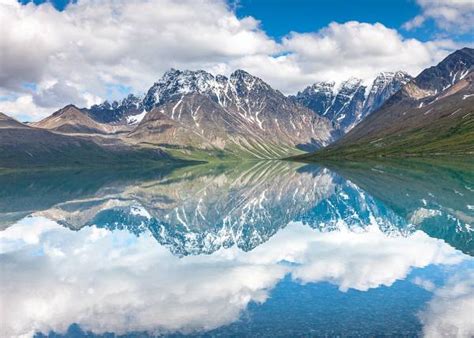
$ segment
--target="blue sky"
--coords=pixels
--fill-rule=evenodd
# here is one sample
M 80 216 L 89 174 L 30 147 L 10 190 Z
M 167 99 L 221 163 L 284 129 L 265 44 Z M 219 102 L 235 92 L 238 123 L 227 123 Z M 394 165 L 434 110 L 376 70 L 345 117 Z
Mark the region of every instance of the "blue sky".
M 352 21 L 352 20 L 372 23 L 381 22 L 390 27 L 397 28 L 419 13 L 419 8 L 413 1 L 395 0 L 387 0 L 383 1 L 371 0 L 346 1 L 342 0 L 321 0 L 317 1 L 305 0 L 241 0 L 237 6 L 237 13 L 241 16 L 248 15 L 253 16 L 262 21 L 263 29 L 273 36 L 278 37 L 284 36 L 290 31 L 308 32 L 315 31 L 326 26 L 332 21 L 341 22 Z
M 107 100 L 119 99 L 130 93 L 142 94 L 170 68 L 187 69 L 203 69 L 212 73 L 228 75 L 237 68 L 245 69 L 286 94 L 292 94 L 317 81 L 342 81 L 350 77 L 357 77 L 368 83 L 380 72 L 403 70 L 415 76 L 425 68 L 434 65 L 456 49 L 474 45 L 473 37 L 474 7 L 472 0 L 360 0 L 356 1 L 330 0 L 132 0 L 128 1 L 100 0 L 78 0 L 72 4 L 67 0 L 1 0 L 0 5 L 0 17 L 4 30 L 0 38 L 0 45 L 6 52 L 0 63 L 0 111 L 22 119 L 36 120 L 69 103 L 84 107 Z

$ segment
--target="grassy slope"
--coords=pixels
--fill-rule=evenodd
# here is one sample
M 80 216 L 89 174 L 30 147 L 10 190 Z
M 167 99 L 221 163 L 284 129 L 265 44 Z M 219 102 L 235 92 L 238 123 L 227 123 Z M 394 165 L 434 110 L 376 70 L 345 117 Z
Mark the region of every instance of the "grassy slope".
M 364 158 L 422 156 L 457 155 L 474 154 L 474 97 L 463 99 L 465 92 L 448 97 L 420 109 L 411 107 L 393 105 L 370 116 L 342 139 L 334 144 L 315 153 L 297 156 L 296 160 L 309 161 L 327 158 Z
M 309 160 L 314 158 L 337 157 L 345 157 L 352 158 L 363 157 L 418 156 L 443 155 L 457 155 L 470 154 L 474 153 L 474 119 L 464 119 L 466 120 L 447 121 L 439 121 L 430 125 L 425 127 L 408 130 L 397 134 L 384 137 L 379 141 L 371 140 L 373 141 L 365 140 L 346 146 L 330 148 L 311 155 L 304 155 L 300 158 Z
M 247 144 L 236 145 L 238 144 L 230 144 L 226 149 L 205 149 L 189 146 L 180 146 L 146 143 L 140 143 L 141 146 L 151 149 L 159 148 L 176 159 L 212 162 L 231 162 L 243 160 L 250 161 L 261 159 L 262 160 L 280 159 L 293 155 L 301 154 L 304 152 L 296 148 L 291 148 L 278 145 L 260 143 L 254 140 L 250 140 Z
M 0 130 L 0 170 L 6 171 L 15 169 L 62 168 L 91 167 L 152 166 L 162 162 L 171 162 L 177 161 L 159 149 L 147 149 L 138 147 L 120 146 L 101 146 L 90 140 L 82 138 L 63 135 L 35 128 L 5 128 Z

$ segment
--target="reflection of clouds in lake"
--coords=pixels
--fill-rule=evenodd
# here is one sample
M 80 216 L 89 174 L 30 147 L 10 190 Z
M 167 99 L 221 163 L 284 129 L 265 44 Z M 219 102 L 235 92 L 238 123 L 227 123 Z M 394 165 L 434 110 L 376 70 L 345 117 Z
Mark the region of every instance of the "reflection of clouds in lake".
M 423 324 L 423 332 L 426 337 L 474 337 L 474 269 L 469 269 L 457 273 L 449 279 L 445 285 L 435 290 L 433 299 L 428 303 L 426 309 L 419 315 Z
M 149 236 L 136 237 L 124 231 L 109 232 L 92 227 L 75 232 L 59 227 L 46 227 L 39 235 L 40 241 L 29 245 L 19 242 L 23 234 L 13 226 L 4 232 L 1 240 L 10 243 L 9 250 L 1 256 L 2 274 L 1 280 L 2 318 L 5 324 L 2 328 L 2 336 L 32 334 L 34 330 L 64 332 L 71 323 L 77 322 L 84 328 L 98 333 L 108 331 L 123 333 L 130 331 L 180 330 L 211 329 L 234 321 L 250 301 L 264 302 L 267 297 L 269 289 L 286 274 L 287 268 L 277 264 L 269 265 L 249 264 L 218 256 L 190 257 L 183 260 L 172 256 L 167 249 L 160 246 Z M 34 229 L 39 229 L 42 222 L 50 222 L 38 218 L 36 223 L 29 222 Z M 19 251 L 12 247 L 15 242 Z
M 84 329 L 99 333 L 109 331 L 124 333 L 131 331 L 147 331 L 151 332 L 209 330 L 235 321 L 251 301 L 265 302 L 271 289 L 289 272 L 296 281 L 304 282 L 330 281 L 344 290 L 351 288 L 366 290 L 382 285 L 390 285 L 397 279 L 404 279 L 412 268 L 436 264 L 455 264 L 462 260 L 463 256 L 440 240 L 433 239 L 418 231 L 410 237 L 387 237 L 377 229 L 355 234 L 349 231 L 320 233 L 300 224 L 292 223 L 278 233 L 267 242 L 250 252 L 244 252 L 234 248 L 220 250 L 211 255 L 191 256 L 180 259 L 171 255 L 167 249 L 157 244 L 148 233 L 137 238 L 125 231 L 110 232 L 92 227 L 85 228 L 78 232 L 70 231 L 42 218 L 30 218 L 0 233 L 3 253 L 0 257 L 2 268 L 1 285 L 3 335 L 31 334 L 34 330 L 64 332 L 71 323 L 78 322 Z M 25 240 L 29 228 L 33 229 L 37 240 Z M 296 264 L 280 264 L 283 260 Z
M 41 235 L 51 229 L 54 229 L 58 227 L 57 223 L 44 218 L 40 218 L 26 217 L 15 225 L 10 227 L 6 230 L 0 232 L 0 253 L 4 253 L 11 250 L 19 250 L 20 247 L 39 243 Z
M 371 227 L 363 232 L 344 231 L 323 233 L 316 233 L 312 230 L 303 226 L 297 227 L 295 223 L 291 229 L 285 229 L 276 235 L 270 246 L 283 246 L 274 250 L 282 254 L 281 258 L 298 264 L 291 272 L 294 279 L 304 283 L 326 281 L 336 284 L 342 292 L 350 288 L 363 291 L 383 285 L 389 286 L 397 280 L 405 278 L 412 268 L 421 268 L 431 264 L 457 264 L 463 259 L 461 254 L 440 240 L 431 238 L 421 231 L 415 232 L 411 237 L 389 237 L 385 235 L 376 227 Z M 261 251 L 263 257 L 269 250 L 268 246 L 262 245 L 254 251 Z M 279 240 L 279 236 L 284 237 Z

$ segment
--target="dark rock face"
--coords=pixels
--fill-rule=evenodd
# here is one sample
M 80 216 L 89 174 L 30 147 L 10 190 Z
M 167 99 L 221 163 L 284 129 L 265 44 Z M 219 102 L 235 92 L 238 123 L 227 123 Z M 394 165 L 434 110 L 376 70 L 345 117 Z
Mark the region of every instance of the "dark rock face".
M 110 103 L 106 101 L 101 104 L 97 105 L 93 105 L 90 109 L 87 110 L 90 116 L 97 121 L 103 123 L 122 123 L 126 124 L 131 122 L 130 117 L 141 114 L 143 110 L 143 104 L 141 98 L 132 94 L 130 94 L 120 102 L 116 101 Z
M 464 78 L 473 69 L 474 63 L 474 49 L 470 48 L 463 48 L 451 54 L 436 66 L 431 67 L 426 69 L 415 78 L 414 83 L 420 88 L 424 90 L 429 91 L 434 95 L 435 95 L 443 91 L 458 81 Z
M 369 114 L 377 109 L 391 96 L 401 88 L 400 87 L 412 79 L 407 73 L 400 72 L 388 72 L 380 73 L 371 85 L 370 89 L 363 85 L 362 80 L 355 78 L 351 78 L 343 82 L 338 86 L 333 82 L 320 82 L 308 87 L 293 97 L 295 101 L 307 107 L 315 112 L 319 115 L 327 118 L 332 122 L 336 129 L 340 130 L 342 133 L 346 133 L 361 121 Z
M 369 92 L 368 93 L 364 103 L 363 115 L 364 117 L 381 107 L 391 96 L 400 90 L 402 86 L 412 80 L 411 76 L 404 72 L 398 71 L 399 72 L 382 73 L 375 79 Z
M 320 112 L 320 115 L 324 115 L 330 109 L 334 99 L 335 93 L 335 82 L 318 82 L 306 88 L 301 92 L 298 93 L 296 97 L 296 101 L 314 111 L 315 112 Z

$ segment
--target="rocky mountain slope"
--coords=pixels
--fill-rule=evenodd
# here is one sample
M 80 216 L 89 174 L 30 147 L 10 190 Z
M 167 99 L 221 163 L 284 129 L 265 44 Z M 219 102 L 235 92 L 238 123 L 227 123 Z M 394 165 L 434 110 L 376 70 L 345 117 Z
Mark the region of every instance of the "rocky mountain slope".
M 82 133 L 89 134 L 106 134 L 115 132 L 119 130 L 116 126 L 109 124 L 98 122 L 88 114 L 87 110 L 80 109 L 73 105 L 68 105 L 42 120 L 30 125 L 40 128 L 47 129 L 63 133 L 70 134 Z
M 295 96 L 292 97 L 295 101 L 309 108 L 321 116 L 327 117 L 342 134 L 346 133 L 372 112 L 379 108 L 384 102 L 404 85 L 412 79 L 406 72 L 399 71 L 397 72 L 383 72 L 378 75 L 370 87 L 366 87 L 361 79 L 351 78 L 338 85 L 334 82 L 318 82 L 306 88 Z
M 115 164 L 151 163 L 157 160 L 169 159 L 169 157 L 160 150 L 143 149 L 130 146 L 121 142 L 96 139 L 61 134 L 40 128 L 23 124 L 5 115 L 0 112 L 0 168 L 30 168 L 47 166 L 52 167 L 76 167 L 85 166 L 94 167 Z
M 314 155 L 307 155 L 300 158 L 309 159 L 320 157 L 353 157 L 450 154 L 448 155 L 474 153 L 474 49 L 464 48 L 451 54 L 436 66 L 426 69 L 394 95 L 378 110 L 370 115 L 340 140 Z
M 129 93 L 127 97 L 120 101 L 114 101 L 110 103 L 106 101 L 98 105 L 94 105 L 89 109 L 87 110 L 90 116 L 95 120 L 102 123 L 106 123 L 118 125 L 132 125 L 140 122 L 144 115 L 143 98 Z
M 185 71 L 171 70 L 164 75 L 162 79 L 152 86 L 143 100 L 143 105 L 149 112 L 130 135 L 130 138 L 140 141 L 164 146 L 169 145 L 187 146 L 203 149 L 217 149 L 259 158 L 277 158 L 302 150 L 316 149 L 329 143 L 333 138 L 333 129 L 327 120 L 316 115 L 311 111 L 289 99 L 260 79 L 240 70 L 236 71 L 228 78 L 220 75 L 216 76 L 203 71 Z

